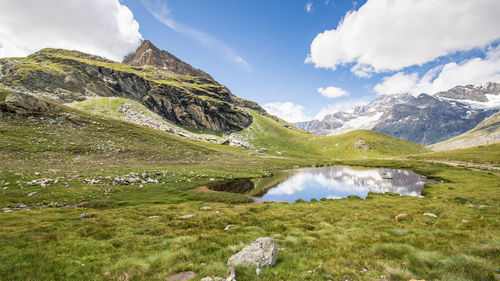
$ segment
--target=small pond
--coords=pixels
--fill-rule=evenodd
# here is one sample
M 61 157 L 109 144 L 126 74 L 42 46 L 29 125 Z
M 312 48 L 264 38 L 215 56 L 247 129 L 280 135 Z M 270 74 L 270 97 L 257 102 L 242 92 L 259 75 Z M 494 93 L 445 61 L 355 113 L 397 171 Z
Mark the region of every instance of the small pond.
M 244 194 L 255 198 L 256 202 L 268 201 L 283 202 L 294 202 L 299 199 L 310 201 L 314 199 L 319 200 L 323 198 L 330 199 L 339 199 L 353 195 L 365 198 L 369 192 L 380 193 L 391 192 L 411 196 L 419 196 L 424 184 L 435 182 L 408 170 L 380 168 L 365 168 L 338 166 L 331 167 L 310 168 L 281 171 L 270 177 L 254 179 L 230 181 L 208 187 L 213 190 Z

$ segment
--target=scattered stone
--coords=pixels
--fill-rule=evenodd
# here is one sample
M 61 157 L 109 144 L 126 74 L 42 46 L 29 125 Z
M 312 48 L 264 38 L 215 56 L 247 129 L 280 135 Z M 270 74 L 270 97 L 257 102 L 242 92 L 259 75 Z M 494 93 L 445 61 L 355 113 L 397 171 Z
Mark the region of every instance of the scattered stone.
M 402 218 L 408 216 L 406 213 L 402 213 L 395 216 L 396 221 L 397 220 L 400 218 Z
M 225 280 L 228 281 L 235 281 L 236 275 L 234 267 L 230 267 L 229 271 L 229 275 L 227 279 Z
M 199 209 L 201 210 L 209 210 L 212 208 L 209 206 L 204 206 Z
M 195 216 L 195 214 L 190 214 L 186 215 L 179 217 L 182 219 L 186 219 L 191 218 Z
M 225 231 L 230 230 L 230 229 L 235 227 L 237 225 L 232 225 L 231 224 L 227 225 L 224 229 Z
M 466 219 L 462 219 L 461 222 L 463 223 L 467 223 L 470 221 Z
M 148 173 L 142 173 L 141 176 L 145 179 L 150 178 L 150 174 Z
M 314 272 L 312 270 L 308 270 L 307 273 L 312 274 Z
M 210 178 L 209 181 L 215 181 L 215 178 Z
M 354 142 L 354 148 L 357 149 L 362 149 L 366 151 L 369 150 L 369 147 L 366 141 L 367 140 L 361 139 L 359 139 Z
M 238 253 L 230 257 L 226 265 L 239 265 L 253 267 L 260 267 L 273 266 L 276 262 L 278 258 L 278 248 L 275 240 L 267 237 L 262 237 L 264 238 L 259 238 L 254 241 L 248 246 L 243 249 Z
M 434 218 L 438 218 L 438 216 L 434 214 L 430 213 L 423 213 L 424 216 L 429 216 Z
M 261 271 L 261 269 L 260 268 L 256 268 L 256 275 L 260 275 Z
M 269 151 L 265 148 L 260 148 L 256 150 L 256 152 L 261 153 L 266 153 Z
M 85 213 L 81 215 L 80 214 L 80 219 L 83 220 L 83 219 L 87 219 L 90 217 Z
M 148 219 L 152 219 L 160 217 L 156 215 L 155 215 L 153 216 L 148 216 Z
M 31 197 L 37 194 L 36 190 L 35 192 L 31 192 L 26 196 Z
M 40 172 L 35 172 L 34 175 L 36 176 L 40 176 Z
M 181 272 L 167 277 L 167 280 L 172 281 L 186 281 L 195 277 L 196 277 L 196 273 L 195 273 L 191 271 L 186 271 L 188 272 Z

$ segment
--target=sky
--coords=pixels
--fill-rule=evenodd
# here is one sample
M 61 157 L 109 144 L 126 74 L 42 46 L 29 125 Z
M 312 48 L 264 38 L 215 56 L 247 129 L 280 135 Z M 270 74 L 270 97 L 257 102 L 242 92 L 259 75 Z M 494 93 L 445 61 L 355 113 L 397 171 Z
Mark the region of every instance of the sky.
M 364 104 L 381 96 L 408 92 L 416 95 L 423 92 L 430 94 L 460 85 L 500 82 L 500 0 L 361 0 L 357 1 L 325 0 L 121 0 L 1 0 L 0 5 L 0 57 L 25 56 L 45 47 L 55 47 L 78 50 L 103 56 L 118 61 L 135 50 L 142 40 L 147 39 L 160 48 L 168 51 L 190 64 L 207 72 L 219 82 L 227 86 L 237 96 L 257 102 L 271 113 L 291 122 L 320 119 L 326 114 Z

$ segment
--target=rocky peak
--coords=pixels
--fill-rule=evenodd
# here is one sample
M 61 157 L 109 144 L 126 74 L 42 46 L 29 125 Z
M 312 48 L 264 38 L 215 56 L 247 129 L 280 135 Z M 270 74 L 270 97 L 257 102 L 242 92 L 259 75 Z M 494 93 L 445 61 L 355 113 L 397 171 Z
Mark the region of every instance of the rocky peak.
M 134 53 L 127 56 L 123 61 L 124 64 L 143 67 L 148 66 L 154 66 L 165 71 L 177 74 L 204 78 L 214 80 L 211 76 L 204 72 L 191 66 L 168 52 L 163 50 L 161 50 L 154 45 L 148 40 L 144 40 Z
M 459 100 L 469 100 L 479 102 L 487 102 L 488 98 L 484 95 L 489 94 L 496 95 L 500 94 L 500 83 L 489 82 L 482 86 L 467 85 L 465 86 L 457 86 L 449 90 L 436 93 L 435 96 L 440 97 Z

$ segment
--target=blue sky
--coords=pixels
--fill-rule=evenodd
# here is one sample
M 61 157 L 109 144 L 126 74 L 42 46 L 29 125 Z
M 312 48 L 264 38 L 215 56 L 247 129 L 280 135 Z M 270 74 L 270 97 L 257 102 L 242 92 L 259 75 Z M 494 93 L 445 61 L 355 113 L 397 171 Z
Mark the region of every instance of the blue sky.
M 317 88 L 335 85 L 349 90 L 350 95 L 347 99 L 359 97 L 370 94 L 365 85 L 373 84 L 374 79 L 365 79 L 362 83 L 347 70 L 341 69 L 334 72 L 326 69 L 316 69 L 314 65 L 305 63 L 311 42 L 317 34 L 327 29 L 335 28 L 345 13 L 355 6 L 351 1 L 331 2 L 327 4 L 323 1 L 312 1 L 312 12 L 306 12 L 307 1 L 233 1 L 229 0 L 209 1 L 204 0 L 180 1 L 161 1 L 170 9 L 169 17 L 181 24 L 211 35 L 219 40 L 247 62 L 248 66 L 236 62 L 218 46 L 207 46 L 189 34 L 178 32 L 157 20 L 140 1 L 126 0 L 122 3 L 130 8 L 140 25 L 139 29 L 144 38 L 150 40 L 160 48 L 168 51 L 189 63 L 209 73 L 218 81 L 228 86 L 235 95 L 255 101 L 262 105 L 267 103 L 279 101 L 290 101 L 303 106 L 309 115 L 313 116 L 323 108 L 325 104 L 333 102 L 317 93 Z M 346 99 L 339 97 L 338 102 Z
M 500 0 L 358 0 L 275 0 L 271 1 L 251 0 L 52 0 L 53 6 L 38 0 L 1 0 L 0 5 L 0 57 L 24 56 L 46 47 L 73 49 L 103 56 L 118 61 L 137 48 L 142 39 L 149 39 L 158 47 L 207 72 L 238 96 L 257 102 L 270 112 L 292 122 L 322 117 L 326 114 L 368 102 L 382 95 L 405 93 L 432 93 L 465 84 L 483 84 L 489 81 L 500 82 Z

